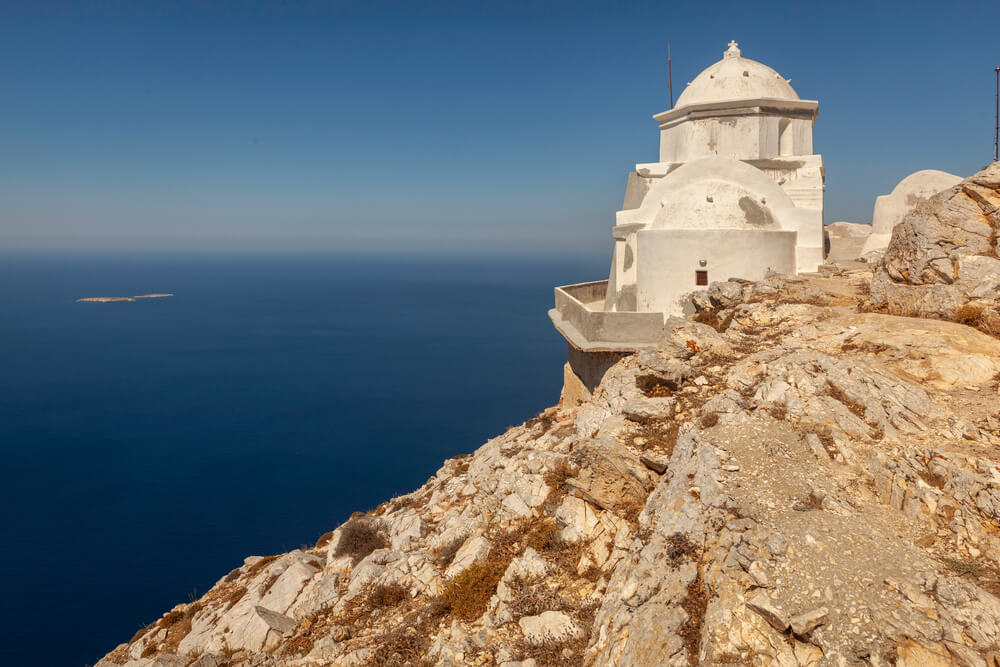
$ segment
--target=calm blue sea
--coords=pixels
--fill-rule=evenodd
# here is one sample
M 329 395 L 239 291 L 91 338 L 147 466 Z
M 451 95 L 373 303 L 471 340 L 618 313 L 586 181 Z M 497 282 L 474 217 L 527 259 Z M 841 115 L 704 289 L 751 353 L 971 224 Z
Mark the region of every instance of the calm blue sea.
M 202 593 L 246 556 L 280 552 L 308 544 L 351 514 L 421 485 L 447 458 L 467 451 L 557 401 L 566 349 L 546 317 L 554 285 L 593 279 L 605 273 L 604 258 L 268 255 L 28 253 L 0 255 L 0 509 L 2 592 L 0 665 L 88 665 L 178 602 Z M 173 298 L 106 304 L 75 303 L 79 297 L 133 295 L 174 291 Z

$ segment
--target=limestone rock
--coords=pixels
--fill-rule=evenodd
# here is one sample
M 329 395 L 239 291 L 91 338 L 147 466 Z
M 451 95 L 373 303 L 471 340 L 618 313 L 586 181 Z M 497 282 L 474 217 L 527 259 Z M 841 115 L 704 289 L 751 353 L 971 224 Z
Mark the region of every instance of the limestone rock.
M 787 613 L 780 608 L 773 604 L 766 593 L 760 591 L 746 601 L 747 607 L 761 616 L 773 627 L 779 632 L 784 632 L 790 627 L 790 623 Z
M 553 640 L 558 641 L 583 635 L 582 629 L 565 613 L 556 611 L 546 611 L 538 615 L 523 617 L 517 621 L 526 641 L 530 644 L 539 644 Z
M 469 538 L 459 549 L 455 554 L 454 559 L 445 572 L 446 578 L 451 578 L 455 576 L 477 562 L 486 557 L 491 548 L 490 541 L 481 535 Z
M 894 314 L 950 318 L 976 294 L 991 295 L 995 284 L 1000 284 L 1000 242 L 997 231 L 1000 227 L 1000 163 L 993 164 L 951 188 L 920 203 L 893 229 L 891 240 L 872 280 L 870 297 L 872 306 Z
M 803 612 L 791 617 L 790 622 L 790 626 L 793 633 L 798 636 L 804 636 L 827 621 L 828 611 L 824 606 L 814 609 Z
M 580 444 L 574 451 L 571 457 L 580 474 L 567 482 L 574 491 L 600 509 L 619 509 L 630 505 L 641 504 L 648 494 L 647 486 L 652 483 L 651 474 L 638 457 L 613 441 L 587 441 Z

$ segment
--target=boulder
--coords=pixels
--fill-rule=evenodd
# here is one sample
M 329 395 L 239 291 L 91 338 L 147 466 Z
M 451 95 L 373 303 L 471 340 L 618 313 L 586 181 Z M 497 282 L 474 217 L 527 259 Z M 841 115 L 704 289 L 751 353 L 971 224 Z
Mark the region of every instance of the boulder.
M 876 253 L 881 254 L 889 244 L 893 229 L 920 202 L 954 186 L 962 180 L 959 176 L 936 170 L 923 170 L 911 174 L 898 183 L 890 194 L 878 197 L 874 205 L 872 224 L 869 229 L 870 233 L 859 250 L 861 255 L 870 256 Z
M 986 298 L 986 302 L 977 306 L 978 312 L 996 310 L 996 286 L 1000 284 L 1000 163 L 993 164 L 951 188 L 926 200 L 919 201 L 893 230 L 889 246 L 875 269 L 870 292 L 871 306 L 895 314 L 952 319 L 970 300 Z

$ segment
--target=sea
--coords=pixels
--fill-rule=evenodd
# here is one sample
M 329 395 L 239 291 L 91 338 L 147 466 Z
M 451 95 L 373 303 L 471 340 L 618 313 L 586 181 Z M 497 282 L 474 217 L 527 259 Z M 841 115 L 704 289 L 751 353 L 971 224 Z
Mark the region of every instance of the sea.
M 310 545 L 351 515 L 421 486 L 449 458 L 469 451 L 558 401 L 567 346 L 548 320 L 553 286 L 604 277 L 605 256 L 483 255 L 74 252 L 4 252 L 0 257 L 0 511 L 2 587 L 0 661 L 2 665 L 89 665 L 175 605 L 198 597 L 248 556 L 272 554 Z M 113 303 L 78 303 L 78 298 L 148 294 L 173 293 L 172 297 Z

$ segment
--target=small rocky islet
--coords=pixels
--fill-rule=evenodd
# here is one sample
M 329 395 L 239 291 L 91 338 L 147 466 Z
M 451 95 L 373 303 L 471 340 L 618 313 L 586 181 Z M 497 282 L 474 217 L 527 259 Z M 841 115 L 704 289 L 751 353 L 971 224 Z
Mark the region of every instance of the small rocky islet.
M 148 299 L 172 297 L 174 293 L 152 293 L 128 297 L 88 297 L 76 299 L 76 302 L 93 303 L 133 302 L 139 299 Z
M 560 403 L 466 454 L 447 461 L 422 487 L 336 526 L 309 548 L 247 559 L 198 600 L 178 605 L 100 660 L 99 666 L 458 665 L 941 665 L 992 666 L 1000 664 L 1000 226 L 1000 162 L 918 206 L 894 231 L 888 250 L 875 264 L 826 264 L 813 274 L 713 283 L 691 297 L 692 316 L 670 320 L 656 349 L 624 357 L 591 390 L 567 367 Z

